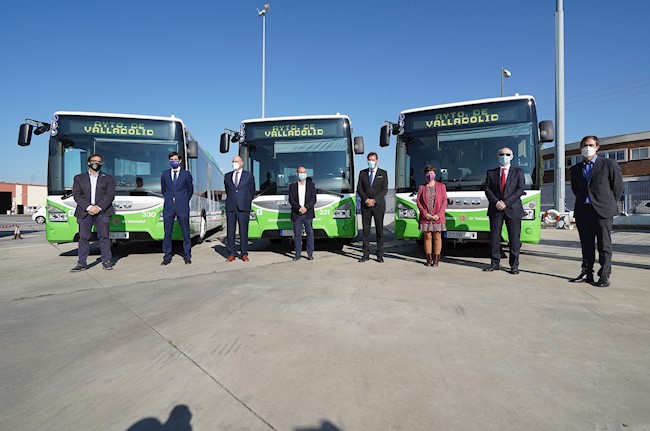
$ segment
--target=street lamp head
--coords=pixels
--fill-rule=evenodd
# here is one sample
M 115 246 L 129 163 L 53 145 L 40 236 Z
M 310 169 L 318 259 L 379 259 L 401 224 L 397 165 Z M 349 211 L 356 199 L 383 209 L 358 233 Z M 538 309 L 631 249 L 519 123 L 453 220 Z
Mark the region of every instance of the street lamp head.
M 265 3 L 263 8 L 261 11 L 258 9 L 257 8 L 258 16 L 264 16 L 270 9 L 270 3 Z
M 508 70 L 504 68 L 501 68 L 503 76 L 506 78 L 512 77 L 511 76 L 511 72 Z

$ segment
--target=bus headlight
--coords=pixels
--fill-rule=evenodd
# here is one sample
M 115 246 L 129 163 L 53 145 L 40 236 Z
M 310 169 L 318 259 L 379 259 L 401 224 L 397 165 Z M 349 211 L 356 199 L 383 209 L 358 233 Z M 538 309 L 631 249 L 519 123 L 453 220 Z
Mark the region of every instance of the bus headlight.
M 51 222 L 67 222 L 67 213 L 55 207 L 50 205 L 47 210 L 48 210 L 48 220 Z
M 524 209 L 524 211 L 525 215 L 522 218 L 522 220 L 533 220 L 536 218 L 535 215 L 535 210 L 533 209 Z
M 250 211 L 249 220 L 249 221 L 253 221 L 256 220 L 256 212 L 254 211 Z
M 398 216 L 399 218 L 408 219 L 415 219 L 416 217 L 416 213 L 415 209 L 406 206 L 399 202 L 398 207 Z
M 340 206 L 336 209 L 333 212 L 333 218 L 336 219 L 342 219 L 349 218 L 351 217 L 351 213 L 350 208 L 351 208 L 351 204 L 352 203 L 348 202 L 345 204 Z

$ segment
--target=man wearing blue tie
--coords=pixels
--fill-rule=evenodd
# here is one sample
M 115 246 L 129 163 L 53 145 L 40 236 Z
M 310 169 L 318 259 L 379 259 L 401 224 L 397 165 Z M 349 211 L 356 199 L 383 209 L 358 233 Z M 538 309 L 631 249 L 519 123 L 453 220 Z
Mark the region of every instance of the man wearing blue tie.
M 613 217 L 619 213 L 618 204 L 624 191 L 624 185 L 621 170 L 616 160 L 598 156 L 599 140 L 596 136 L 590 135 L 585 137 L 581 140 L 580 147 L 583 161 L 572 166 L 570 172 L 572 190 L 575 196 L 574 215 L 581 243 L 582 255 L 581 273 L 576 277 L 569 280 L 573 282 L 585 282 L 590 283 L 597 287 L 609 287 L 612 268 L 612 244 L 611 237 L 613 222 Z M 598 272 L 599 280 L 595 282 L 593 274 L 596 248 L 598 252 L 600 268 Z
M 191 247 L 189 217 L 190 217 L 190 200 L 193 194 L 193 180 L 191 174 L 186 170 L 181 168 L 181 158 L 177 152 L 170 152 L 169 157 L 170 169 L 163 171 L 161 178 L 161 190 L 164 197 L 163 215 L 164 227 L 164 237 L 162 250 L 164 255 L 161 265 L 165 266 L 171 262 L 172 256 L 172 232 L 175 219 L 178 219 L 183 237 L 184 260 L 186 264 L 191 264 Z

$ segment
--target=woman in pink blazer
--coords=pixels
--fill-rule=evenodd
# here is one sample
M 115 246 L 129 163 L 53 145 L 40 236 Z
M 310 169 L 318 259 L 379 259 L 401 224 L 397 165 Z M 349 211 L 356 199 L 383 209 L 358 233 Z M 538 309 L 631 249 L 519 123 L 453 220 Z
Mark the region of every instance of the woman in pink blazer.
M 442 248 L 442 232 L 447 230 L 446 226 L 445 213 L 447 205 L 447 199 L 446 186 L 439 182 L 435 181 L 436 173 L 435 167 L 431 165 L 427 165 L 424 170 L 424 174 L 426 179 L 426 183 L 419 186 L 417 197 L 417 203 L 419 210 L 419 228 L 423 233 L 426 258 L 425 266 L 438 266 Z

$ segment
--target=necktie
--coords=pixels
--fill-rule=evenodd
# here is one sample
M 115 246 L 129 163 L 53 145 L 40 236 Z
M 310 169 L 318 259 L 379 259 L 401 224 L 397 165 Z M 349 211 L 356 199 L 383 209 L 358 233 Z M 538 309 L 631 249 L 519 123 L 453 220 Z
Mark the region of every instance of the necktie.
M 178 171 L 174 171 L 173 173 L 172 180 L 174 182 L 177 180 L 178 176 Z
M 507 169 L 503 168 L 501 174 L 501 189 L 502 193 L 504 192 L 506 180 L 506 170 Z
M 584 165 L 584 177 L 586 182 L 589 183 L 593 164 L 594 163 L 590 162 Z
M 240 172 L 236 172 L 235 175 L 235 179 L 234 183 L 235 187 L 237 187 L 239 182 L 239 176 Z
M 373 181 L 373 176 L 374 178 L 373 171 L 374 170 L 370 170 L 369 175 L 369 183 L 372 187 Z

